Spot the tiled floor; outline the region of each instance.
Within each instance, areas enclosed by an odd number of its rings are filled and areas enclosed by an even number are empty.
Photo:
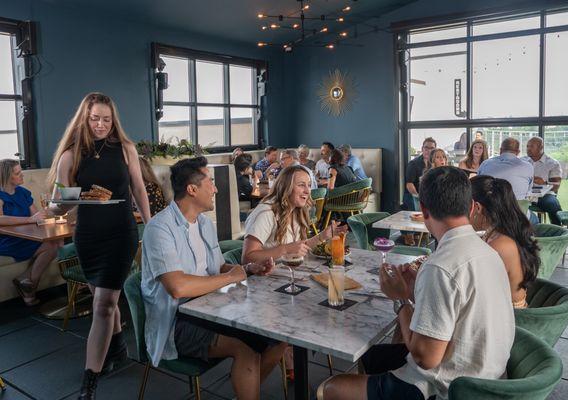
[[[79,388],[85,355],[84,351],[90,323],[90,318],[73,319],[67,332],[59,331],[60,321],[47,320],[23,306],[19,300],[0,304],[0,374],[9,387],[0,394],[0,400],[40,399],[44,400],[75,399]],[[136,399],[144,368],[140,363],[130,360],[119,369],[101,379],[97,395],[99,399],[109,400],[120,399]],[[160,370],[151,370],[144,399],[191,399],[187,378]],[[228,360],[221,363],[202,376],[202,400],[232,399],[234,395],[231,387],[229,374],[230,364]],[[568,399],[568,328],[554,347],[561,356],[565,366],[563,378],[549,398],[555,400]],[[311,387],[315,390],[318,384],[329,376],[326,358],[321,354],[310,355],[309,371]],[[280,372],[277,367],[262,386],[261,399],[284,399]],[[126,302],[121,300],[121,305],[130,354],[135,354],[134,338]],[[568,260],[564,266],[559,266],[550,279],[568,287]],[[350,363],[334,359],[334,370],[341,372],[352,367]],[[57,289],[42,294],[43,298],[64,294],[63,290]],[[293,386],[289,386],[289,399],[293,399]]]

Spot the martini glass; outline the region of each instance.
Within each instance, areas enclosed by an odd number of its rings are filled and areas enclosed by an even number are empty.
[[[380,263],[382,264],[386,263],[386,257],[387,253],[391,251],[394,247],[395,246],[395,242],[387,238],[383,238],[379,237],[374,240],[373,244],[377,250],[381,253],[382,262]]]
[[[302,290],[295,285],[294,269],[298,267],[302,264],[304,260],[303,256],[295,255],[285,255],[282,259],[282,263],[287,266],[290,271],[291,275],[291,282],[289,286],[284,289],[287,293],[293,294]]]

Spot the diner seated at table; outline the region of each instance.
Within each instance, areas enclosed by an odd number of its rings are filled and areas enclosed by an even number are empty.
[[[336,375],[322,384],[323,398],[327,400],[344,399],[379,399],[400,400],[448,399],[448,387],[455,378],[465,376],[486,379],[498,379],[504,376],[514,338],[515,326],[509,283],[503,262],[497,253],[477,235],[469,221],[469,216],[472,209],[472,188],[468,177],[459,168],[446,166],[429,170],[423,177],[420,192],[420,204],[426,226],[439,242],[438,248],[416,272],[411,267],[383,264],[379,270],[381,291],[393,301],[404,340],[404,344],[375,345],[363,357],[363,364],[368,375]]]
[[[12,257],[18,262],[30,259],[30,263],[27,269],[20,275],[13,279],[13,283],[27,307],[36,305],[40,302],[36,297],[36,290],[42,275],[51,262],[57,255],[58,248],[62,245],[62,241],[53,241],[39,242],[0,234],[0,256]],[[18,160],[4,159],[0,161],[0,225],[15,225],[36,223],[48,217],[46,210],[38,210],[33,203],[31,192],[22,186],[24,182],[22,170]]]
[[[330,161],[329,174],[329,178],[327,186],[327,190],[332,190],[335,188],[343,186],[357,181],[357,177],[355,175],[353,171],[350,167],[346,165],[344,153],[338,149],[334,149],[331,153]]]
[[[317,181],[313,172],[313,171],[306,166],[300,163],[299,155],[297,151],[293,149],[286,149],[281,154],[281,165],[282,169],[291,166],[295,165],[299,165],[305,168],[305,170],[309,173],[310,177],[311,189],[318,189]]]
[[[140,156],[139,159],[142,176],[148,197],[151,217],[153,216],[166,207],[167,203],[164,196],[162,188],[155,174],[154,173],[148,160]]]
[[[557,212],[562,210],[561,206],[557,198],[557,194],[561,184],[562,176],[562,169],[560,163],[556,160],[544,153],[544,142],[542,138],[538,137],[532,137],[527,143],[527,157],[521,158],[533,165],[534,171],[534,184],[539,185],[553,185],[551,191],[538,199],[534,204],[543,211],[548,213],[549,218],[552,224],[561,225],[560,220],[557,215]]]
[[[298,150],[299,160],[300,164],[308,168],[313,171],[315,170],[315,165],[316,165],[315,161],[309,158],[309,156],[310,150],[308,146],[304,144],[302,144],[298,146]]]
[[[339,148],[343,153],[345,157],[345,161],[346,165],[352,169],[358,181],[359,180],[366,179],[367,176],[363,168],[362,162],[356,155],[352,154],[352,149],[351,145],[347,144],[342,144]]]
[[[259,399],[260,385],[282,357],[286,344],[275,342],[260,336],[228,327],[203,326],[177,316],[178,306],[191,298],[198,297],[230,284],[246,280],[248,274],[266,275],[274,268],[274,262],[270,257],[244,265],[233,265],[225,263],[221,254],[214,224],[203,212],[214,210],[214,197],[217,190],[209,173],[206,157],[178,161],[171,169],[171,181],[175,198],[166,209],[156,215],[146,226],[143,239],[142,278],[142,291],[146,314],[145,336],[148,353],[154,366],[158,366],[161,359],[171,360],[183,356],[203,359],[232,357],[231,380],[236,396],[240,399]]]
[[[251,196],[254,189],[258,186],[257,177],[252,169],[250,160],[242,155],[239,155],[234,161],[237,183],[238,196],[240,201],[250,201],[251,208],[257,207],[258,199]],[[243,212],[241,215],[241,221],[245,220],[248,214]]]
[[[488,157],[488,147],[486,142],[482,139],[475,139],[472,143],[465,157],[459,162],[458,167],[464,170],[470,174],[476,174],[480,166]]]
[[[485,160],[480,166],[478,170],[478,175],[486,175],[507,180],[511,185],[514,193],[517,200],[524,200],[531,193],[534,173],[534,167],[528,162],[519,158],[520,148],[519,140],[509,137],[502,141],[500,148],[500,155]]]
[[[476,231],[486,231],[482,238],[499,254],[505,266],[509,280],[514,308],[524,308],[528,306],[526,299],[528,286],[536,279],[540,265],[539,250],[531,224],[520,208],[508,181],[502,179],[479,175],[471,179],[474,207],[470,219],[472,225]]]
[[[436,148],[430,152],[429,161],[428,167],[427,167],[426,171],[430,169],[448,165],[448,157],[446,153],[443,149],[439,148]]]
[[[318,186],[327,186],[327,182],[329,177],[329,165],[331,153],[335,148],[331,142],[323,142],[320,148],[320,152],[321,158],[316,162],[315,169],[316,178],[318,179]]]
[[[265,150],[265,156],[255,164],[254,169],[255,171],[259,171],[262,175],[259,177],[263,180],[268,180],[269,176],[277,172],[280,168],[279,158],[279,153],[276,147],[272,146],[268,146]]]

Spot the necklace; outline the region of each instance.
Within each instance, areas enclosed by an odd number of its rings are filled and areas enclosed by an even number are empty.
[[[97,151],[95,147],[95,154],[94,158],[97,159],[101,158],[100,157],[100,155],[102,151],[106,144],[106,138],[103,143],[103,144],[98,151]]]

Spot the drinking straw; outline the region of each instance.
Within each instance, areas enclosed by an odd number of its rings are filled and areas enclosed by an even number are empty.
[[[334,280],[333,277],[331,270],[334,267],[331,267],[329,272],[330,284],[332,286],[332,290],[336,293],[335,294],[336,299],[340,298],[339,297],[337,285]]]

